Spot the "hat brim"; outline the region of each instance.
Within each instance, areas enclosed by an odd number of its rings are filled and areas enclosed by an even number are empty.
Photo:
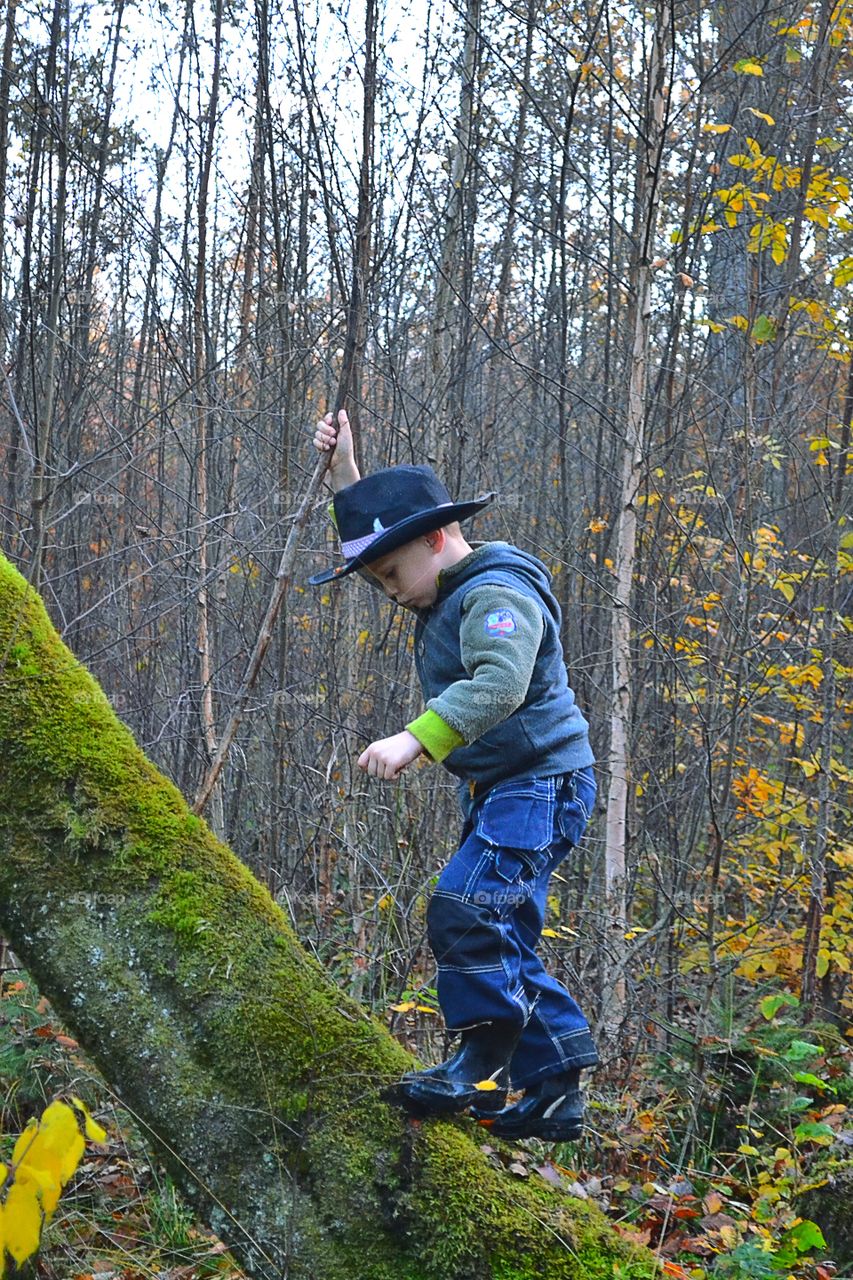
[[[382,534],[362,553],[334,567],[312,576],[308,579],[309,585],[319,585],[345,577],[353,572],[374,562],[390,552],[423,535],[454,522],[465,520],[476,514],[494,500],[496,494],[491,492],[469,501],[436,508],[410,516],[394,525]]]

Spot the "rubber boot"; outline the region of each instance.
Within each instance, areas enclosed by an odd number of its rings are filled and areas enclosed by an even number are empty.
[[[483,1123],[491,1135],[512,1141],[527,1137],[535,1137],[554,1142],[575,1141],[581,1136],[583,1125],[583,1098],[579,1087],[580,1071],[574,1070],[546,1078],[529,1087],[519,1102],[495,1114],[481,1105],[472,1110],[472,1116]]]
[[[452,1057],[437,1066],[417,1072],[407,1073],[400,1081],[382,1093],[385,1100],[401,1106],[413,1116],[446,1115],[462,1112],[475,1101],[483,1114],[490,1114],[504,1107],[509,1083],[509,1064],[521,1034],[521,1027],[509,1022],[491,1022],[463,1031],[460,1047]],[[491,1087],[477,1089],[487,1082]]]

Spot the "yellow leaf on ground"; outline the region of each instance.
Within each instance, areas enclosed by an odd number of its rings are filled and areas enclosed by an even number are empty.
[[[479,1091],[490,1091],[497,1090],[498,1086],[495,1081],[486,1079],[475,1084],[475,1088]]]

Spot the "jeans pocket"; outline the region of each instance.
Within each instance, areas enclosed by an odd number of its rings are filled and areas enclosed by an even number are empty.
[[[555,782],[553,778],[532,779],[500,784],[487,793],[477,820],[477,834],[489,844],[518,850],[539,851],[547,849],[553,843],[555,802]]]
[[[583,835],[592,813],[598,788],[591,767],[574,772],[569,785],[565,785],[557,807],[556,822],[563,839],[573,846],[578,844]]]

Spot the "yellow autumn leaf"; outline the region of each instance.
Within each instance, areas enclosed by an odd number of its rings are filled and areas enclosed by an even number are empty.
[[[15,1185],[31,1187],[44,1214],[45,1225],[49,1223],[58,1203],[62,1188],[62,1182],[60,1176],[60,1163],[58,1157],[47,1155],[44,1164],[50,1164],[50,1168],[36,1168],[27,1164],[20,1167],[17,1172]]]
[[[774,588],[780,591],[788,602],[792,603],[794,599],[794,589],[790,583],[782,579],[777,579],[773,584]]]
[[[106,1141],[107,1137],[106,1130],[92,1118],[91,1114],[85,1103],[77,1097],[72,1095],[70,1100],[76,1108],[83,1113],[85,1121],[85,1131],[86,1135],[90,1140],[102,1143]]]
[[[415,1002],[411,1000],[408,1001],[405,1001],[399,1004],[393,1004],[389,1007],[396,1012],[405,1013],[415,1009]]]
[[[702,126],[702,132],[717,134],[724,134],[732,129],[732,124],[707,123]]]
[[[0,1188],[2,1187],[8,1174],[8,1167],[0,1161]]]
[[[429,1006],[418,1004],[415,1010],[433,1015],[437,1015],[437,1010]]]
[[[807,780],[811,778],[820,771],[820,764],[818,761],[795,757],[790,757],[793,762],[800,765]]]
[[[606,529],[608,521],[600,517],[594,517],[587,526],[590,532],[595,533],[599,533]]]
[[[556,931],[550,928],[543,928],[541,932],[543,937],[556,938],[558,935]]]
[[[741,1144],[738,1148],[738,1152],[745,1155],[757,1156],[761,1153],[753,1146],[749,1144]]]
[[[768,113],[762,112],[750,106],[746,108],[749,111],[756,117],[764,121],[769,125],[775,125],[775,119],[770,115]]]
[[[14,1182],[9,1190],[4,1208],[5,1247],[18,1266],[38,1251],[41,1229],[41,1213],[35,1188]]]
[[[497,1090],[498,1086],[495,1081],[488,1079],[476,1083],[474,1087],[476,1090],[485,1092]]]
[[[747,74],[757,76],[763,76],[763,70],[759,63],[749,60],[745,60],[735,65],[734,69],[743,74]]]
[[[19,1165],[25,1154],[32,1144],[38,1131],[38,1122],[33,1118],[29,1122],[16,1141],[12,1156],[12,1165]]]
[[[66,1103],[55,1101],[48,1106],[41,1119],[41,1132],[33,1145],[33,1153],[40,1150],[43,1140],[45,1152],[58,1156],[60,1163],[60,1180],[63,1185],[69,1180],[75,1171],[85,1151],[85,1142],[80,1132],[74,1112]],[[38,1165],[34,1158],[27,1156],[24,1162]]]
[[[39,1168],[26,1163],[17,1170],[16,1181],[18,1185],[31,1185],[35,1190],[36,1194],[40,1196],[43,1192],[51,1190],[58,1185],[59,1177],[59,1158],[53,1157],[51,1168]]]

